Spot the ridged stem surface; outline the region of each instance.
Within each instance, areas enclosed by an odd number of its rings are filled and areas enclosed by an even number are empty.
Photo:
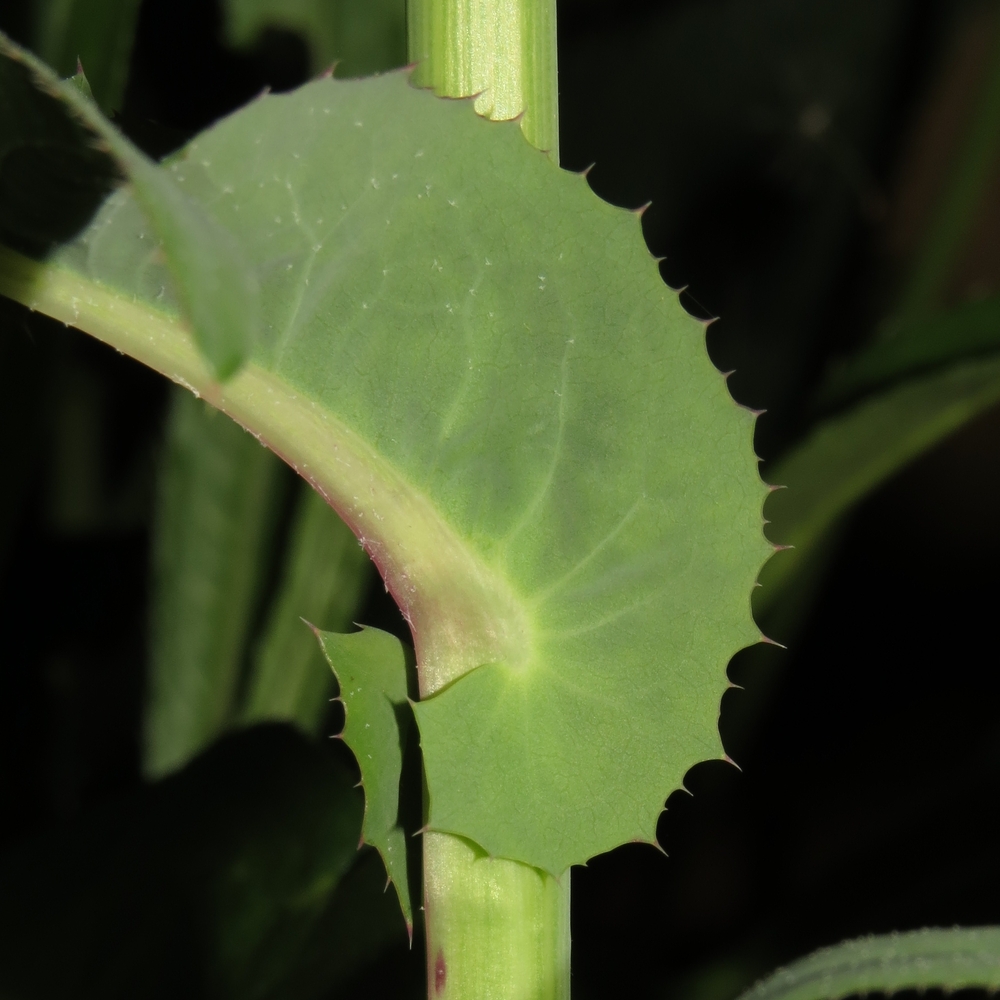
[[[432,1000],[568,1000],[570,993],[569,871],[560,880],[520,863],[488,857],[465,840],[445,834],[427,833],[424,837],[424,901],[427,938],[428,997]]]
[[[558,162],[558,103],[555,0],[410,0],[408,7],[408,39],[410,60],[417,64],[413,82],[448,97],[476,97],[476,111],[494,120],[511,120],[523,114],[522,129],[529,142],[546,151]]]
[[[424,905],[427,940],[428,995],[433,1000],[568,1000],[570,967],[569,871],[559,880],[527,865],[486,856],[469,842],[440,832],[424,835]],[[494,120],[520,119],[526,139],[558,162],[558,105],[555,0],[408,0],[408,36],[410,60],[417,64],[413,81],[447,97],[475,97],[476,112]]]

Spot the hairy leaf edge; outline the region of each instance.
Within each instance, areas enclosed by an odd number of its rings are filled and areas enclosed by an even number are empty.
[[[820,950],[777,971],[741,995],[740,1000],[836,1000],[856,994],[876,992],[894,993],[906,989],[940,988],[947,991],[967,988],[1000,989],[1000,927],[928,929],[856,939]]]

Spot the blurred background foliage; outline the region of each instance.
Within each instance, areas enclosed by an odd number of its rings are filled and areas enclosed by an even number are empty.
[[[642,222],[665,279],[710,326],[709,349],[739,403],[763,411],[755,437],[767,481],[789,485],[766,504],[771,540],[797,545],[769,563],[753,601],[762,630],[789,648],[762,644],[735,657],[720,722],[727,751],[743,772],[717,761],[693,768],[659,823],[664,854],[633,845],[574,871],[574,995],[729,1000],[774,965],[847,936],[929,925],[1000,923],[1000,875],[990,803],[1000,790],[1000,678],[993,641],[1000,545],[1000,3],[984,0],[560,0],[562,165],[584,170],[601,196],[632,208],[653,200]],[[358,847],[361,810],[355,762],[339,742],[333,683],[301,618],[335,631],[363,621],[406,636],[406,626],[355,542],[323,504],[247,434],[127,358],[0,299],[0,611],[4,638],[0,680],[0,997],[420,997],[424,988],[419,936],[412,951],[377,853]],[[266,87],[287,90],[336,62],[338,75],[359,75],[405,63],[403,0],[7,0],[0,27],[70,75],[80,57],[98,102],[149,153],[162,156]],[[19,169],[0,139],[0,199],[15,192]]]

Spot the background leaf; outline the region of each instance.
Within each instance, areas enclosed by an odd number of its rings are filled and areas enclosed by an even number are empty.
[[[912,324],[910,328],[884,334],[833,370],[818,394],[817,405],[825,407],[840,404],[856,396],[959,359],[985,355],[1000,348],[1000,299],[994,298],[971,302]]]
[[[303,483],[299,490],[280,588],[275,596],[251,666],[241,717],[247,723],[269,720],[294,721],[306,734],[317,734],[328,713],[328,701],[334,687],[328,666],[306,621],[330,630],[344,630],[352,625],[371,582],[371,564],[351,532],[318,494]]]
[[[252,623],[257,612],[279,507],[286,484],[281,463],[249,434],[186,392],[176,390],[167,427],[155,533],[153,618],[147,719],[145,771],[157,778],[187,763],[232,725],[238,711],[237,696]]]
[[[79,60],[82,64],[96,102],[105,113],[121,109],[141,0],[44,0],[36,6],[33,47],[40,57],[62,76],[67,77],[74,75]]]
[[[926,929],[907,933],[867,937],[824,949],[781,969],[742,995],[741,1000],[832,1000],[857,994],[890,993],[911,989],[939,988],[948,991],[975,988],[994,990],[1000,986],[1000,928]]]
[[[406,64],[405,0],[265,0],[223,0],[227,41],[235,47],[251,47],[269,27],[298,32],[308,45],[312,72],[317,73],[338,63],[338,76],[363,76]]]
[[[161,250],[173,275],[177,295],[193,327],[198,342],[218,378],[227,378],[240,366],[256,334],[259,292],[255,274],[245,259],[240,244],[202,208],[192,204],[169,173],[159,168],[110,124],[87,97],[72,82],[60,82],[50,69],[0,33],[0,62],[6,65],[4,81],[22,79],[26,68],[38,89],[62,98],[68,109],[90,130],[128,178],[142,209],[160,240]],[[25,103],[19,84],[9,99],[20,117],[29,113],[35,102]],[[19,118],[12,145],[17,149],[27,144],[26,131]],[[83,172],[85,181],[92,184],[93,169]]]
[[[120,171],[107,152],[96,148],[88,131],[68,114],[63,103],[37,88],[26,65],[16,59],[0,58],[0,242],[35,256],[45,255],[52,247],[76,234],[88,221],[116,181]]]
[[[798,568],[823,541],[824,536],[855,503],[921,453],[1000,400],[1000,359],[993,358],[979,362],[960,363],[937,373],[913,379],[867,399],[844,414],[820,424],[807,440],[766,474],[778,485],[788,487],[772,493],[764,508],[771,525],[768,533],[777,541],[793,548],[777,554],[761,574],[761,587],[754,604],[759,613],[763,613],[784,595]]]

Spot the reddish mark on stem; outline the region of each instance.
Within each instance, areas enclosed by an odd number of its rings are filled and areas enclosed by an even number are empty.
[[[443,951],[439,949],[435,962],[434,975],[434,981],[435,995],[440,995],[445,988],[447,976],[447,969],[444,956]]]

